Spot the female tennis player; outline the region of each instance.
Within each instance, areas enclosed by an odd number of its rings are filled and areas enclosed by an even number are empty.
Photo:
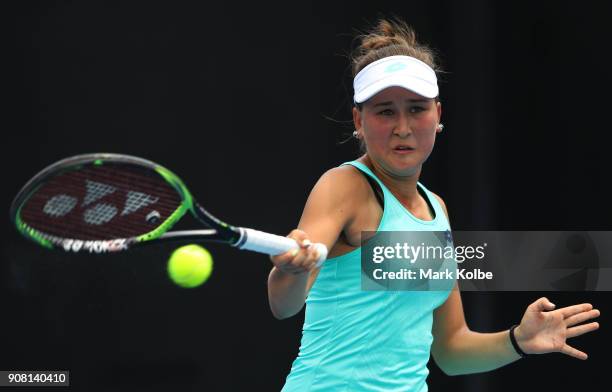
[[[365,148],[364,156],[326,172],[315,185],[308,199],[298,226],[288,236],[301,243],[301,249],[274,257],[268,283],[269,302],[273,314],[280,319],[296,315],[306,302],[306,312],[300,349],[282,391],[426,391],[427,363],[431,352],[436,362],[446,374],[455,375],[488,371],[515,361],[525,355],[559,352],[584,360],[588,355],[569,345],[565,340],[598,329],[598,322],[582,323],[600,315],[590,304],[581,304],[558,309],[546,298],[541,298],[528,306],[518,326],[496,333],[479,333],[471,331],[466,324],[459,290],[441,291],[361,291],[360,239],[362,231],[445,231],[451,229],[444,201],[418,181],[424,163],[432,151],[436,135],[443,130],[440,121],[442,112],[432,51],[416,41],[414,31],[402,21],[381,20],[374,29],[361,37],[361,43],[353,57],[354,91],[353,118],[356,136]],[[311,242],[321,242],[330,248],[329,258],[320,269],[315,268],[317,254]]]

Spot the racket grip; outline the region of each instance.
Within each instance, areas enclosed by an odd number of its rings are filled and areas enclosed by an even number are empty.
[[[239,228],[240,234],[240,240],[234,245],[240,249],[248,250],[271,255],[277,255],[293,249],[299,248],[298,243],[293,239],[272,234],[248,228]],[[319,256],[316,267],[320,267],[327,257],[328,251],[327,247],[321,243],[314,243],[313,245],[317,249]]]

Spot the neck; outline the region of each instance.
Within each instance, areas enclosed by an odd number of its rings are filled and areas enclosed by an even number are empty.
[[[419,178],[421,170],[421,166],[417,168],[414,173],[408,175],[400,176],[389,172],[372,160],[371,160],[367,154],[358,159],[358,160],[370,168],[374,173],[394,195],[401,203],[410,208],[418,206],[420,204],[421,198],[417,190],[417,182]]]

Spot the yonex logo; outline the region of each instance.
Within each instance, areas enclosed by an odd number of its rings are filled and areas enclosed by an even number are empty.
[[[110,240],[89,240],[67,239],[47,234],[43,234],[44,238],[54,244],[62,248],[66,251],[78,252],[84,250],[90,253],[99,253],[114,252],[128,249],[128,240],[123,238]]]
[[[78,198],[65,194],[59,194],[52,197],[48,200],[43,208],[43,212],[50,216],[55,218],[64,216],[71,212],[78,204]],[[101,225],[108,222],[114,218],[119,212],[118,208],[112,204],[104,203],[97,203],[83,212],[83,220],[90,225]],[[142,208],[157,202],[159,198],[140,192],[132,191],[128,191],[124,205],[120,215],[125,216],[133,213]],[[108,195],[118,191],[113,186],[93,181],[86,180],[86,193],[81,206],[84,207],[88,206]]]

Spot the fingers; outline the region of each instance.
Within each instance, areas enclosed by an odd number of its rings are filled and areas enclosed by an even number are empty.
[[[592,309],[592,310],[579,313],[569,317],[565,319],[566,325],[569,327],[597,317],[599,317],[600,313],[598,309]]]
[[[284,260],[281,262],[274,263],[276,267],[280,269],[284,272],[295,274],[299,274],[308,271],[308,269],[304,267],[302,258],[297,257],[298,253],[299,253],[297,249],[289,252],[285,256]]]
[[[289,263],[296,257],[299,252],[299,249],[293,249],[286,252],[270,257],[274,264],[285,264]],[[306,233],[300,230],[296,229],[290,232],[286,237],[293,239],[302,247],[308,247],[310,241],[308,239]]]
[[[599,323],[597,322],[594,322],[586,324],[570,328],[567,329],[566,336],[568,338],[570,338],[582,335],[586,333],[591,332],[598,329],[599,327]]]
[[[310,247],[310,244],[307,243],[302,245],[301,249],[295,249],[289,252],[294,255],[290,263],[291,265],[300,270],[305,271],[309,271],[313,269],[315,265],[318,258],[318,252],[314,247]]]
[[[296,274],[304,273],[312,270],[315,266],[319,256],[317,249],[313,246],[311,246],[311,242],[305,232],[295,229],[287,237],[294,239],[300,247],[278,255],[269,257],[276,267],[284,272]]]
[[[298,229],[294,229],[286,236],[293,239],[300,244],[305,240],[308,240],[308,236],[305,232]]]
[[[587,303],[583,303],[583,304],[574,305],[559,309],[558,311],[560,311],[563,315],[565,319],[566,319],[577,314],[590,311],[593,307],[591,304]]]
[[[534,302],[530,305],[528,306],[528,310],[533,311],[549,311],[554,309],[556,305],[549,301],[547,297],[542,297]]]
[[[570,346],[566,344],[565,344],[561,350],[559,351],[561,352],[568,355],[581,360],[586,360],[589,356],[585,353]]]
[[[318,253],[314,247],[295,249],[279,255],[271,257],[273,264],[278,268],[285,272],[296,274],[307,272],[313,269],[318,258]]]

